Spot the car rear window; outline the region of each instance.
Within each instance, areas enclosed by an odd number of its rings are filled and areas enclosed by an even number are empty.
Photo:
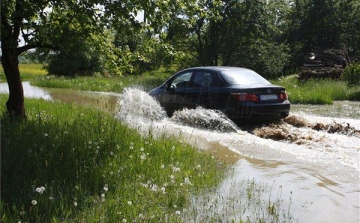
[[[264,84],[269,84],[270,82],[268,81],[260,75],[255,72],[251,70],[243,69],[245,70],[230,70],[222,71],[221,73],[223,78],[228,84],[235,85],[245,85]]]

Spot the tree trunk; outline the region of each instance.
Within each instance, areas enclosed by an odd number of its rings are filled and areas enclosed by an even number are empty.
[[[26,118],[24,102],[24,95],[22,83],[19,70],[19,63],[18,56],[15,49],[2,45],[2,55],[1,60],[5,75],[8,83],[9,91],[9,98],[6,104],[8,113],[10,117]]]

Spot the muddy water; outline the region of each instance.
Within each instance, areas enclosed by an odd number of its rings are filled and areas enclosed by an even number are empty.
[[[248,126],[236,125],[219,113],[199,108],[194,110],[181,111],[168,119],[159,104],[143,91],[136,89],[127,89],[122,95],[69,91],[56,91],[47,89],[45,95],[49,95],[48,100],[75,101],[79,103],[91,104],[112,112],[119,106],[120,110],[116,110],[116,117],[145,134],[151,131],[153,135],[162,134],[176,135],[204,150],[208,151],[233,164],[233,168],[222,184],[215,190],[193,199],[188,216],[184,216],[186,222],[208,222],[216,218],[220,222],[246,220],[253,222],[263,219],[267,222],[360,222],[360,135],[360,102],[336,102],[332,105],[318,106],[293,105],[289,119],[276,123]],[[0,92],[6,91],[0,83]]]
[[[171,118],[166,118],[161,107],[144,92],[136,89],[128,89],[121,97],[121,108],[117,116],[144,134],[151,130],[153,134],[168,134],[177,135],[200,148],[216,153],[225,160],[234,163],[234,168],[218,189],[193,200],[192,212],[185,221],[208,222],[214,219],[225,222],[233,220],[237,221],[241,219],[253,222],[263,219],[267,222],[360,222],[360,181],[359,176],[360,134],[360,103],[352,102],[337,102],[330,106],[308,106],[294,105],[290,117],[284,121],[264,125],[238,126],[217,113],[201,109],[187,110],[177,113]],[[253,195],[253,201],[248,201],[249,193],[259,191],[258,195]],[[149,107],[140,109],[132,104],[143,105]],[[158,114],[152,118],[152,113]],[[272,208],[269,212],[269,203]]]

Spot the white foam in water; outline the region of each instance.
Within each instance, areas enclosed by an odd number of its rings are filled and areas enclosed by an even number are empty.
[[[235,123],[234,123],[226,116],[222,112],[213,110],[206,109],[199,107],[195,109],[185,109],[175,112],[171,118],[172,121],[185,125],[199,128],[204,129],[212,130],[222,132],[236,132],[238,128]]]

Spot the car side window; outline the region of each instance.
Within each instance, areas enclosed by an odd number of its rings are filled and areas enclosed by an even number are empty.
[[[210,87],[212,81],[212,77],[210,73],[206,72],[197,72],[194,74],[193,85],[195,87]]]
[[[189,86],[189,83],[191,78],[192,72],[187,72],[180,74],[173,79],[170,83],[170,88],[184,88]]]

